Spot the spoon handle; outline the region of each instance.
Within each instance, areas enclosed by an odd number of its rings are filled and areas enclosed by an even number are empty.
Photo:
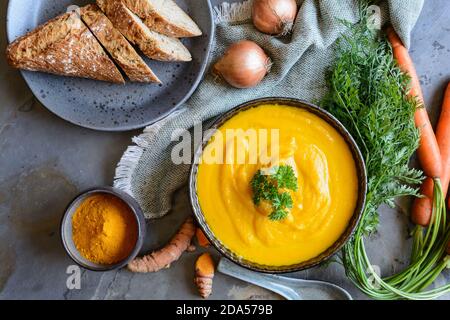
[[[262,287],[279,294],[284,297],[288,300],[302,300],[301,296],[294,290],[280,283],[279,279],[277,279],[277,276],[267,274],[263,274],[251,271],[246,269],[239,266],[227,259],[223,258],[219,261],[218,270],[222,273],[236,278],[253,284]]]

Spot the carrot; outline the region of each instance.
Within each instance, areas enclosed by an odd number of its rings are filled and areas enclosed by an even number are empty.
[[[445,92],[440,116],[436,130],[436,139],[440,150],[442,165],[442,170],[440,180],[441,180],[442,190],[444,195],[447,193],[450,179],[450,84],[449,82]],[[433,188],[434,184],[432,178],[427,178],[423,183],[421,189],[421,193],[424,197],[420,198],[416,198],[413,204],[411,216],[413,222],[418,225],[427,226],[429,225],[431,218],[432,210]]]
[[[420,106],[415,113],[415,125],[420,131],[420,142],[417,154],[423,170],[428,177],[435,178],[439,178],[442,170],[442,165],[440,151],[425,107],[424,106],[424,100],[418,77],[412,60],[406,48],[402,43],[400,39],[391,26],[387,30],[388,39],[392,47],[394,57],[397,61],[399,66],[402,71],[409,75],[411,79],[411,88],[409,93],[409,97],[416,98]]]
[[[434,185],[433,179],[427,177],[423,183],[421,187],[420,192],[423,196],[422,198],[418,198],[414,199],[411,210],[411,219],[414,224],[426,227],[428,226],[431,220],[432,208],[433,191]]]

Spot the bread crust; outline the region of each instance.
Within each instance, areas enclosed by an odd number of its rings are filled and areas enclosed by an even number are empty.
[[[80,13],[82,19],[99,41],[129,78],[132,82],[145,82],[143,83],[154,82],[159,83],[161,82],[121,33],[115,28],[111,22],[103,13],[97,5],[93,4],[89,4],[81,9]]]
[[[11,43],[7,48],[6,54],[8,63],[13,67],[33,71],[38,71],[61,75],[86,78],[123,84],[125,81],[120,72],[103,49],[94,36],[84,24],[75,12],[69,12],[61,15],[49,21]]]
[[[189,52],[179,40],[180,39],[172,38],[157,33],[148,29],[142,21],[142,25],[137,22],[138,16],[133,14],[125,5],[121,0],[97,0],[97,4],[111,21],[113,24],[131,43],[136,44],[143,53],[150,58],[162,61],[191,61],[192,58]]]
[[[150,0],[122,0],[127,7],[142,19],[147,26],[152,30],[165,35],[179,38],[186,37],[195,37],[203,34],[197,24],[193,21],[189,15],[188,15],[171,0],[166,0],[166,2],[170,2],[179,8],[178,14],[183,15],[180,18],[188,24],[188,28],[184,27],[179,23],[172,21],[155,7]]]

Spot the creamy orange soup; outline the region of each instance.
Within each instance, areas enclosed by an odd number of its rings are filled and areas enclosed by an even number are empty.
[[[358,186],[356,166],[349,147],[341,135],[330,125],[319,117],[305,110],[293,107],[280,105],[262,105],[241,112],[223,124],[213,136],[211,142],[219,134],[225,135],[226,129],[278,129],[278,157],[271,158],[270,164],[252,163],[212,163],[206,160],[199,164],[197,190],[200,205],[207,223],[215,235],[225,246],[238,255],[253,262],[274,266],[289,265],[302,262],[317,256],[331,246],[344,232],[354,212],[358,195]],[[286,218],[278,221],[269,220],[267,205],[255,205],[250,183],[257,170],[282,164],[291,166],[294,170],[298,186],[297,191],[289,191],[293,201],[293,205]],[[238,135],[235,146],[249,159],[251,158],[248,137]],[[224,158],[237,158],[237,152],[223,145]],[[213,151],[214,143],[209,143],[205,148],[202,160]],[[274,143],[269,135],[267,145]],[[260,149],[257,154],[257,159],[262,154]]]

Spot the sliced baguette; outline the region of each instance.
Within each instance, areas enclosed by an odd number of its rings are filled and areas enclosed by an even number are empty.
[[[125,82],[120,72],[111,60],[93,35],[80,19],[76,13],[70,12],[59,16],[38,27],[38,28],[17,39],[7,47],[7,61],[12,67],[34,71],[38,71],[61,75],[87,78],[117,83],[125,83]]]
[[[122,0],[127,7],[142,19],[147,26],[152,30],[165,35],[175,37],[191,37],[200,36],[202,33],[200,29],[194,21],[172,0]]]
[[[168,37],[151,30],[143,23],[141,19],[125,6],[121,0],[97,0],[97,4],[108,17],[116,28],[132,43],[137,45],[145,55],[153,59],[163,61],[191,61],[192,57],[187,48],[183,45],[179,39]]]
[[[155,82],[160,83],[160,81],[121,33],[116,29],[114,27],[111,22],[103,13],[97,5],[93,4],[90,4],[81,8],[80,13],[82,19],[110,55],[123,70],[130,80],[136,82]]]

